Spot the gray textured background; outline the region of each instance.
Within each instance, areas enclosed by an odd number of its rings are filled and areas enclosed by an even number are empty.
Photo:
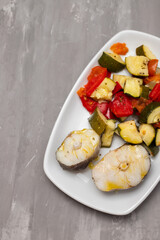
[[[149,1],[141,0],[137,1],[125,0],[74,0],[0,0],[0,133],[0,240],[7,240],[73,240],[117,240],[121,239],[128,240],[155,240],[160,239],[160,188],[159,184],[144,203],[130,215],[122,217],[117,217],[101,213],[81,205],[67,196],[59,190],[48,180],[43,171],[43,159],[49,136],[55,121],[68,94],[81,72],[98,50],[116,33],[125,29],[134,29],[160,36],[158,24],[159,22],[160,0]]]

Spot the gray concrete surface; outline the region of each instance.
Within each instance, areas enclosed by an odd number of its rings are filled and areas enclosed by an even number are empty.
[[[43,157],[52,128],[64,102],[73,85],[84,68],[99,49],[116,33],[125,29],[134,29],[153,34],[160,37],[159,24],[160,0],[149,1],[141,0],[137,1],[127,0],[47,0],[0,0],[0,240],[7,240],[86,240],[151,240],[160,240],[160,189],[159,185],[142,205],[131,214],[123,217],[117,217],[101,213],[86,207],[68,197],[58,189],[48,180],[43,171]]]

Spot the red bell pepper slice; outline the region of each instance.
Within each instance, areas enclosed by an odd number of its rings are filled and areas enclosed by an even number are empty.
[[[91,113],[95,112],[94,111],[97,106],[97,102],[90,98],[86,96],[81,96],[80,98],[83,106]]]
[[[112,90],[113,94],[113,95],[122,90],[122,89],[121,85],[117,82],[116,81],[116,85],[113,91]]]
[[[152,90],[149,95],[149,98],[153,100],[154,101],[156,101],[160,96],[160,83],[157,83]]]
[[[106,73],[106,76],[104,76],[109,78],[111,74],[107,69],[100,66],[97,66],[93,68],[92,69],[88,77],[87,78],[89,82],[94,82],[94,78],[95,79],[101,75],[103,75],[103,73]]]
[[[107,102],[100,102],[102,103],[97,103],[97,106],[103,115],[105,115],[106,114],[109,107],[109,103]]]
[[[97,66],[93,68],[87,79],[88,79],[88,83],[85,86],[86,90],[86,94],[89,98],[91,95],[94,91],[101,83],[107,75],[108,72],[107,69],[100,66]]]
[[[120,117],[125,117],[133,114],[133,109],[131,101],[128,96],[127,96],[122,92],[120,92],[116,94],[114,99],[112,103],[111,104],[111,110],[114,115],[119,118]]]
[[[86,89],[83,87],[81,87],[77,92],[78,96],[81,97],[86,95]]]
[[[153,59],[148,62],[148,66],[149,76],[154,76],[156,74],[156,70],[158,65],[158,60],[157,59]]]

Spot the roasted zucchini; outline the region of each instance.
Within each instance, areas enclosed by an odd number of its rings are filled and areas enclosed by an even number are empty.
[[[124,87],[124,93],[129,94],[129,95],[134,97],[137,98],[135,97],[140,97],[141,93],[142,90],[138,80],[137,78],[130,78],[126,79],[126,81]]]
[[[148,63],[149,59],[147,57],[141,56],[130,56],[125,58],[126,66],[126,67],[129,72],[130,73],[135,76],[143,76],[141,77],[149,76],[148,69]]]
[[[107,121],[107,120],[103,114],[102,114],[98,108],[96,108],[92,115],[88,118],[90,119],[88,119],[90,124],[92,128],[97,134],[101,135],[104,131],[106,127]]]
[[[127,79],[132,79],[132,77],[123,75],[118,75],[114,74],[113,77],[113,81],[117,82],[122,86],[120,87],[124,88],[125,83]],[[137,79],[137,80],[141,86],[143,84],[143,80],[139,78],[134,78],[136,79]]]
[[[149,60],[156,59],[158,59],[156,57],[147,46],[143,45],[142,45],[137,48],[136,49],[136,54],[139,56],[144,56],[148,58]]]
[[[125,82],[128,77],[129,76],[122,75],[118,75],[114,74],[113,76],[113,80],[116,82],[118,82],[121,86],[123,89],[124,87]]]
[[[95,90],[91,95],[91,99],[92,98],[96,100],[111,100],[112,98],[112,92],[116,84],[114,81],[109,78],[105,78],[102,82]]]
[[[140,133],[138,131],[134,120],[130,120],[132,121],[128,121],[118,124],[118,127],[119,133],[123,140],[125,140],[127,142],[134,144],[138,144],[142,143],[142,139]]]
[[[112,142],[113,137],[116,126],[116,123],[115,125],[116,120],[110,119],[112,120],[107,120],[106,125],[106,127],[104,133],[102,135],[101,142],[101,146],[104,147],[110,147]]]
[[[141,113],[139,117],[139,122],[142,123],[146,123],[151,124],[156,123],[160,121],[160,102],[152,102],[144,108]]]
[[[108,71],[113,72],[118,72],[124,69],[125,67],[125,63],[122,59],[118,54],[114,53],[103,52],[103,53],[99,60],[98,61],[100,65],[100,66],[104,67],[108,69]]]
[[[150,145],[155,137],[155,130],[153,126],[149,124],[141,124],[139,128],[140,134],[144,143],[148,146]]]

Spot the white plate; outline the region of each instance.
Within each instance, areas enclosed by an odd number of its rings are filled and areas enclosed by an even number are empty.
[[[70,131],[86,128],[90,128],[88,121],[89,114],[82,105],[80,100],[76,93],[77,90],[86,83],[86,79],[92,67],[98,65],[97,61],[101,55],[103,51],[108,51],[112,44],[118,42],[125,42],[129,49],[128,55],[135,55],[135,49],[142,44],[149,46],[159,59],[160,57],[160,39],[154,36],[144,33],[130,30],[126,30],[118,33],[110,40],[105,45],[95,56],[82,73],[70,93],[58,117],[51,134],[44,158],[44,170],[49,179],[61,190],[72,198],[85,205],[94,209],[107,213],[117,215],[125,215],[130,213],[144,201],[158,183],[160,178],[160,166],[159,155],[152,160],[152,167],[145,179],[139,186],[130,190],[105,193],[98,190],[91,179],[91,170],[88,168],[80,173],[73,173],[68,171],[64,171],[59,165],[55,158],[55,151]],[[114,149],[122,145],[123,141],[119,138],[115,136],[112,145],[110,149],[101,149],[102,156],[112,149]],[[128,75],[128,71],[124,70],[120,74]]]

